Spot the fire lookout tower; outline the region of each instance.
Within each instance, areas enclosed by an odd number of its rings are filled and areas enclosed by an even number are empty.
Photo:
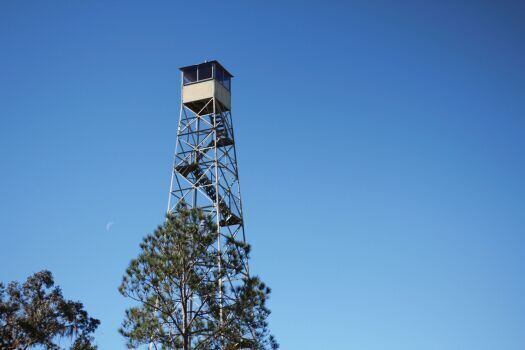
[[[216,247],[218,259],[218,270],[221,271],[221,258],[231,250],[231,238],[238,240],[245,241],[244,227],[233,126],[231,112],[231,80],[233,76],[217,60],[180,68],[182,73],[181,104],[173,169],[168,204],[168,212],[174,212],[178,204],[183,202],[190,208],[199,208],[212,217],[219,232]],[[242,255],[244,270],[239,277],[226,274],[219,280],[220,300],[221,309],[220,313],[221,321],[229,315],[223,315],[223,307],[234,302],[234,296],[229,294],[239,282],[240,277],[249,275],[247,258]]]
[[[180,68],[182,75],[182,87],[180,116],[178,125],[175,158],[170,191],[168,211],[172,212],[181,201],[194,208],[199,208],[212,215],[222,233],[235,237],[240,233],[244,237],[242,210],[234,136],[231,113],[231,75],[217,60]]]

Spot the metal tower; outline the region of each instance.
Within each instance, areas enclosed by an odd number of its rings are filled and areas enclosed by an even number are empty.
[[[219,238],[216,246],[218,257],[218,270],[221,269],[221,254],[225,254],[230,248],[227,242],[229,237],[245,241],[242,209],[234,135],[231,112],[231,75],[217,60],[180,68],[182,73],[180,117],[178,125],[174,164],[169,195],[168,212],[173,212],[178,204],[183,201],[189,208],[199,208],[208,213],[215,221],[219,231]],[[226,276],[218,282],[220,291],[224,285],[226,291],[236,285],[235,276]],[[226,305],[233,300],[226,292],[220,298],[221,305]],[[244,259],[245,270],[243,274],[248,276],[248,261]]]

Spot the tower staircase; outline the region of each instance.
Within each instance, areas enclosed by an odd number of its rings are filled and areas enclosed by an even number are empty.
[[[192,163],[187,162],[176,166],[175,169],[178,173],[187,179],[197,187],[203,190],[208,198],[214,203],[218,203],[219,211],[222,217],[218,224],[221,226],[237,225],[241,223],[241,219],[233,213],[228,205],[222,197],[218,194],[214,183],[208,177],[202,169],[200,160],[203,158],[207,150],[214,148],[216,141],[216,147],[226,147],[234,144],[233,139],[229,133],[226,123],[221,113],[214,114],[215,120],[215,126],[214,128],[216,136],[215,140],[213,140],[204,148],[204,152],[197,152]]]

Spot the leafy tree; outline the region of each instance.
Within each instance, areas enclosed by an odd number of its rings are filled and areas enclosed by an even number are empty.
[[[246,276],[244,263],[247,259],[250,248],[246,243],[230,238],[224,243],[222,253],[218,254],[218,233],[209,216],[196,209],[189,209],[181,204],[176,212],[168,215],[165,223],[157,228],[154,233],[144,238],[139,256],[130,263],[119,289],[121,294],[138,302],[138,306],[128,309],[120,332],[127,340],[129,349],[152,342],[163,349],[204,350],[226,349],[277,349],[278,345],[269,333],[266,320],[270,312],[265,305],[270,291],[258,278]]]
[[[65,300],[59,287],[55,286],[52,274],[48,271],[41,271],[31,276],[21,285],[17,282],[10,282],[6,287],[0,283],[0,349],[10,350],[29,349],[34,348],[52,350],[61,349],[57,343],[62,337],[71,339],[70,350],[93,350],[97,348],[92,343],[93,339],[91,334],[95,331],[100,322],[90,317],[84,309],[82,303]]]

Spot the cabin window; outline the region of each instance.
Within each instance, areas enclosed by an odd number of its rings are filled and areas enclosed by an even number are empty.
[[[184,85],[186,85],[197,81],[197,67],[190,67],[183,70],[183,77]]]
[[[230,83],[231,76],[221,67],[217,65],[215,67],[215,79],[228,90],[230,90]]]
[[[224,77],[221,83],[227,90],[230,90],[231,79],[228,73],[225,72],[224,75]]]
[[[188,67],[183,69],[183,84],[186,85],[214,78],[229,91],[231,87],[231,75],[223,69],[220,65],[213,63],[204,63],[199,65]]]
[[[221,67],[217,66],[215,66],[215,78],[217,81],[222,82],[224,76],[223,69]]]
[[[212,64],[210,63],[206,63],[198,66],[198,81],[210,79],[212,78]]]

